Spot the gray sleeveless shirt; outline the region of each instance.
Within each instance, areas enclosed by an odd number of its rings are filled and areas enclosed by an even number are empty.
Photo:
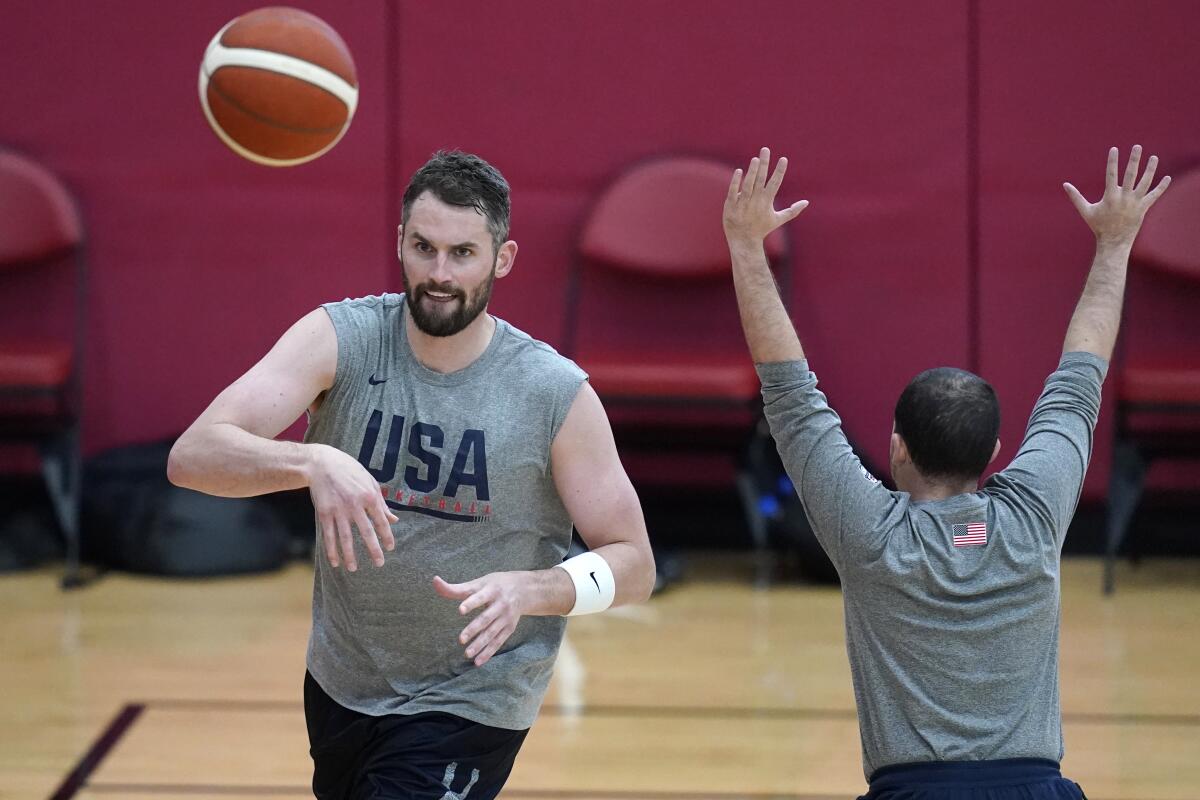
[[[427,369],[415,359],[406,336],[404,295],[388,294],[324,305],[337,334],[338,354],[334,383],[309,423],[304,441],[331,444],[356,458],[373,474],[399,522],[392,525],[397,544],[380,569],[373,565],[356,535],[359,569],[354,573],[328,566],[318,533],[312,628],[307,657],[308,670],[324,690],[341,705],[371,715],[440,711],[492,726],[517,730],[531,726],[544,695],[566,621],[559,617],[523,617],[511,637],[484,667],[474,667],[457,638],[472,616],[458,615],[458,602],[440,597],[431,585],[434,574],[454,584],[497,571],[547,569],[561,562],[570,543],[572,523],[556,491],[550,468],[550,446],[586,376],[573,362],[499,319],[487,351],[468,367],[446,375]]]

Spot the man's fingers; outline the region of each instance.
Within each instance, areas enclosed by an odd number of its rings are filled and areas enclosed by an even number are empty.
[[[1085,213],[1090,204],[1074,186],[1069,182],[1062,185],[1072,203],[1081,214]]]
[[[465,598],[459,608],[460,614],[465,615],[490,603],[495,599],[495,595],[494,591],[488,591],[485,587],[474,592],[469,596]]]
[[[1108,153],[1108,157],[1106,175],[1106,185],[1105,189],[1106,193],[1117,188],[1117,176],[1119,155],[1117,147],[1111,147]]]
[[[476,666],[483,666],[503,645],[512,633],[514,629],[505,625],[498,630],[492,637],[488,644],[475,656],[474,661]]]
[[[787,223],[794,219],[809,206],[808,200],[802,200],[793,204],[788,208],[778,212],[783,219],[781,224]]]
[[[500,613],[495,606],[490,606],[475,617],[463,630],[459,636],[460,643],[464,645],[468,645],[484,630],[494,622]],[[478,593],[472,597],[479,597]]]
[[[336,523],[341,554],[347,569],[352,572],[356,571],[357,567],[352,533],[350,521],[341,516],[336,516]]]
[[[780,157],[777,163],[774,171],[767,183],[767,187],[770,197],[774,197],[777,193],[781,185],[787,169],[788,162],[786,157]]]
[[[388,510],[381,498],[377,503],[373,504],[369,510],[372,522],[383,548],[389,551],[394,550],[395,541],[390,522],[387,518]]]
[[[735,202],[740,188],[742,173],[742,169],[736,169],[733,174],[727,195],[726,201],[727,205],[731,204]]]
[[[1140,145],[1134,145],[1131,152],[1126,168],[1122,188],[1129,190],[1133,189],[1136,181],[1141,159],[1142,149]]]
[[[1165,192],[1171,181],[1171,177],[1169,175],[1163,177],[1156,188],[1146,196],[1147,202],[1147,207],[1157,201],[1158,198]]]
[[[373,563],[377,566],[384,566],[384,556],[374,526],[364,510],[358,509],[354,520],[359,532],[360,537]]]
[[[499,630],[499,620],[493,620],[490,625],[480,631],[467,641],[464,653],[467,658],[474,660],[484,650],[494,637]]]
[[[508,637],[509,633],[507,620],[497,619],[474,639],[466,650],[466,656],[474,661],[476,666],[482,666],[495,653]]]
[[[770,165],[770,152],[769,148],[763,147],[760,151],[758,159],[759,163],[759,169],[755,180],[757,188],[761,188],[765,186]]]
[[[1147,162],[1146,169],[1140,180],[1138,182],[1136,188],[1136,193],[1141,194],[1145,194],[1153,182],[1158,162],[1157,156],[1152,155]]]
[[[473,582],[458,584],[452,584],[447,582],[439,576],[433,577],[433,584],[436,592],[447,599],[462,600],[470,596],[474,591]]]
[[[741,189],[741,193],[745,196],[752,195],[756,186],[757,177],[760,166],[760,160],[757,156],[752,158],[748,167],[746,173]]]
[[[337,568],[339,564],[337,545],[337,540],[336,525],[331,517],[327,515],[321,515],[319,518],[323,543],[327,560],[332,567]]]

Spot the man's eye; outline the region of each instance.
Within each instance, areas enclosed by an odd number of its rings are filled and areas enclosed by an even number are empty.
[[[469,248],[458,248],[457,255],[464,258],[470,256],[472,252]]]
[[[427,252],[432,248],[427,243],[423,242],[416,242],[414,247],[417,251],[422,253]]]

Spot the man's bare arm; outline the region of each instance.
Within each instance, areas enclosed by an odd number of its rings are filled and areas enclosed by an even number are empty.
[[[768,181],[770,150],[764,147],[757,158],[752,159],[744,177],[740,169],[734,172],[724,206],[723,222],[731,256],[733,277],[742,325],[753,360],[759,364],[803,359],[805,355],[798,336],[781,299],[765,253],[764,240],[769,233],[798,216],[809,205],[804,199],[781,211],[775,211],[773,204],[787,168],[787,158],[780,158],[774,173]]]
[[[174,444],[168,463],[168,476],[178,485],[219,496],[242,497],[306,487],[312,447],[293,442],[274,441],[274,437],[291,425],[331,382],[336,364],[336,337],[327,314],[318,308],[295,323],[263,359],[221,393]]]
[[[642,602],[650,596],[655,582],[655,563],[639,498],[620,460],[609,421],[601,401],[590,383],[584,382],[581,387],[552,445],[551,462],[556,488],[580,536],[590,549],[608,562],[615,579],[614,606]],[[562,601],[567,601],[567,611],[574,600],[574,588],[557,599],[557,608],[545,613],[565,613],[561,608]]]
[[[295,323],[257,364],[222,392],[175,443],[168,461],[168,478],[177,485],[220,496],[241,497],[308,487],[320,522],[327,560],[336,568],[342,561],[351,572],[357,569],[352,530],[355,526],[376,566],[384,563],[383,549],[394,549],[394,537],[388,524],[397,520],[384,504],[377,482],[353,457],[327,445],[274,441],[275,437],[299,417],[332,384],[337,363],[337,338],[331,321],[324,309],[316,309]]]
[[[1119,327],[1130,251],[1147,211],[1169,186],[1171,177],[1165,176],[1154,189],[1150,190],[1157,165],[1157,156],[1151,156],[1139,181],[1138,174],[1142,149],[1136,144],[1131,153],[1123,180],[1118,182],[1119,153],[1116,147],[1109,150],[1104,194],[1096,204],[1089,203],[1071,183],[1063,184],[1068,196],[1096,237],[1096,250],[1086,283],[1073,315],[1064,341],[1063,352],[1090,352],[1106,360],[1111,358]]]

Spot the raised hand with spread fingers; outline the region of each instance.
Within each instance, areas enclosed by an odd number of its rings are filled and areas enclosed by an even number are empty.
[[[787,169],[787,159],[781,157],[769,178],[771,152],[765,147],[751,161],[745,173],[739,168],[733,174],[724,206],[723,221],[726,238],[730,249],[735,289],[744,331],[752,356],[757,363],[797,360],[805,357],[803,349],[780,296],[765,254],[764,239],[774,230],[796,218],[808,205],[808,200],[801,200],[780,211],[775,210],[775,201]]]
[[[1170,176],[1165,177],[1151,190],[1158,163],[1158,156],[1151,155],[1142,176],[1138,177],[1142,151],[1141,145],[1134,145],[1122,179],[1118,182],[1119,154],[1117,147],[1109,148],[1104,193],[1097,203],[1089,203],[1072,183],[1063,183],[1067,195],[1096,237],[1096,250],[1086,284],[1069,326],[1064,342],[1063,352],[1089,352],[1108,360],[1111,356],[1119,328],[1129,255],[1146,213],[1170,186]]]

